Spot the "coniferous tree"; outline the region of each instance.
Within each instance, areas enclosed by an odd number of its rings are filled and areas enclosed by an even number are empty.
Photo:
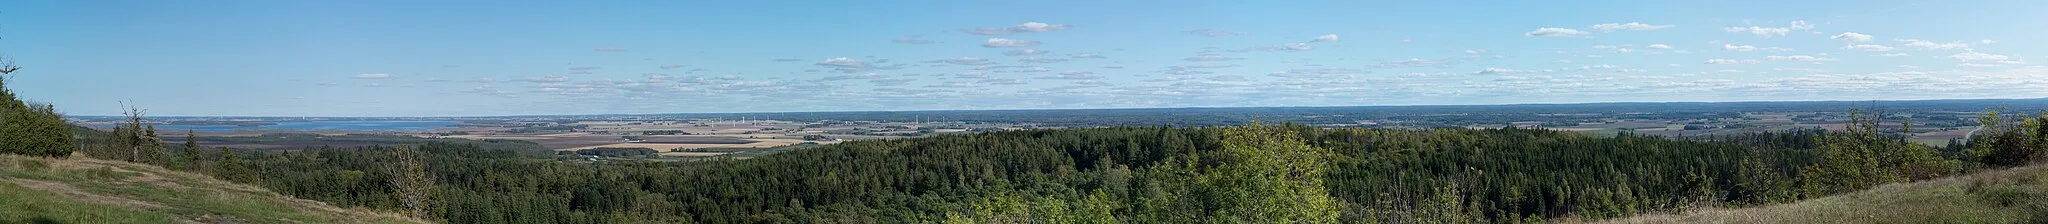
[[[180,170],[194,170],[199,167],[200,155],[194,131],[188,130],[185,137],[185,142],[179,152],[175,157],[176,161],[170,164],[172,168]]]
[[[218,164],[219,173],[215,174],[220,178],[232,182],[248,184],[257,184],[259,180],[258,174],[244,163],[233,151],[227,148],[221,148],[220,151],[221,158]]]
[[[53,157],[68,157],[74,150],[73,133],[51,104],[26,102],[6,87],[6,79],[19,68],[10,61],[0,56],[0,153]]]

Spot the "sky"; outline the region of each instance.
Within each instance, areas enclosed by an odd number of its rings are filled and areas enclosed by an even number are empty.
[[[23,68],[6,82],[18,94],[74,115],[118,115],[125,101],[158,116],[452,116],[911,110],[1514,104],[1524,103],[1881,100],[2048,97],[2048,13],[2048,1],[2020,0],[1966,1],[876,1],[64,1],[20,0],[0,2],[0,53]]]

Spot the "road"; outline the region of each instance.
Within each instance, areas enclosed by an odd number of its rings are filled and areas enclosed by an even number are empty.
[[[1976,133],[1984,129],[1984,125],[1979,125],[1974,129],[1966,134],[1963,138],[1964,141],[1968,141],[1973,139],[1972,136]]]

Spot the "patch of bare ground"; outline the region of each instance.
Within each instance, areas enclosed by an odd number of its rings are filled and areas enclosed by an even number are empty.
[[[111,205],[135,208],[148,209],[163,209],[167,207],[155,203],[120,197],[96,194],[81,190],[72,186],[61,183],[43,181],[24,179],[8,179],[6,180],[25,187],[52,192],[76,198],[82,201]]]

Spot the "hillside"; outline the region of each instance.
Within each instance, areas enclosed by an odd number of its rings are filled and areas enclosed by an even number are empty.
[[[1862,191],[1791,203],[1736,209],[1715,209],[1695,210],[1680,214],[1647,215],[1606,221],[1610,223],[2031,223],[2048,222],[2048,200],[2041,200],[2048,197],[2048,165],[2028,166],[1918,182],[1885,185]]]
[[[5,155],[0,155],[0,197],[8,200],[0,200],[0,223],[325,223],[419,223],[399,216],[360,209],[341,209],[319,202],[288,197],[258,187],[227,182],[199,174],[171,171],[153,166],[76,157],[65,159],[52,159]]]

